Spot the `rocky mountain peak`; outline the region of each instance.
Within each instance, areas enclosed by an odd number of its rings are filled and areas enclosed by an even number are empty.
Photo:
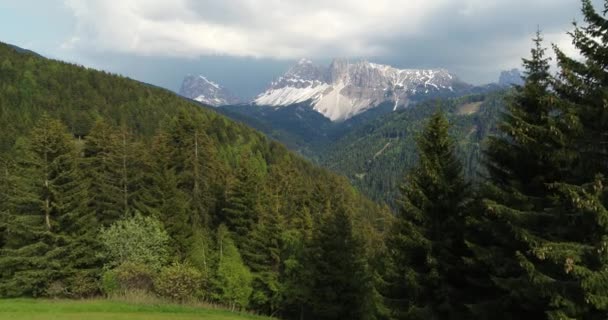
[[[223,105],[236,104],[240,102],[231,92],[218,84],[208,79],[202,75],[189,75],[184,78],[180,89],[179,94],[187,98],[191,99],[213,106],[219,106]]]
[[[302,59],[277,80],[272,82],[268,90],[257,97],[254,102],[259,105],[266,105],[278,107],[302,102],[310,101],[314,109],[333,121],[345,120],[387,101],[394,103],[394,109],[407,106],[412,95],[429,94],[452,91],[458,87],[468,86],[444,69],[423,70],[413,69],[398,69],[390,66],[377,64],[362,60],[349,61],[348,59],[341,58],[333,60],[327,69],[316,65],[307,59]]]
[[[523,85],[524,83],[520,70],[516,68],[510,70],[502,71],[499,77],[499,81],[498,84],[502,86]]]

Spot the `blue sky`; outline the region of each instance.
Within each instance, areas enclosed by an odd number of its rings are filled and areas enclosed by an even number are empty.
[[[528,54],[531,38],[538,25],[542,28],[548,41],[572,52],[566,32],[571,30],[571,22],[579,17],[580,0],[307,0],[205,0],[44,0],[0,0],[0,40],[36,51],[43,55],[125,75],[174,90],[178,88],[184,75],[201,73],[231,89],[240,96],[249,97],[264,89],[268,83],[301,57],[308,57],[321,64],[327,64],[334,57],[363,58],[404,68],[447,68],[467,81],[478,84],[494,81],[501,70],[519,66],[521,57]],[[605,1],[594,0],[598,7]]]

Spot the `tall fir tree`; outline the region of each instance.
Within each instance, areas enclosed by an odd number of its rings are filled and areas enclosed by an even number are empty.
[[[136,206],[139,211],[148,215],[157,216],[163,223],[172,240],[171,248],[174,250],[174,254],[181,259],[187,258],[194,240],[194,227],[191,222],[190,215],[190,198],[187,192],[181,189],[178,175],[174,167],[168,134],[162,130],[154,137],[148,161],[150,170],[144,178],[146,187],[143,191],[140,201]]]
[[[463,259],[469,255],[463,235],[465,230],[466,209],[470,199],[469,186],[463,177],[462,166],[457,158],[454,143],[448,133],[449,125],[443,113],[439,112],[432,116],[418,141],[418,165],[409,172],[401,189],[402,199],[398,216],[393,228],[389,233],[387,243],[389,254],[385,281],[386,285],[385,296],[387,306],[392,309],[391,317],[397,319],[457,319],[468,318],[464,304],[466,298],[465,289],[466,285]]]
[[[486,168],[489,174],[489,183],[483,185],[482,212],[474,224],[475,239],[470,241],[470,245],[476,255],[475,259],[477,266],[489,272],[485,282],[478,279],[480,298],[472,309],[479,317],[488,317],[498,309],[505,318],[533,315],[537,318],[543,318],[552,298],[542,289],[548,282],[541,260],[533,253],[533,246],[550,234],[549,223],[552,218],[546,211],[553,206],[550,184],[568,178],[571,166],[576,159],[576,154],[568,151],[567,147],[572,141],[572,132],[565,123],[565,119],[570,115],[564,104],[551,91],[552,78],[549,73],[549,60],[546,56],[546,50],[542,45],[540,30],[535,37],[530,59],[524,59],[525,81],[523,86],[517,87],[498,126],[500,134],[490,137],[485,155]]]
[[[308,316],[312,319],[330,320],[335,319],[367,319],[372,316],[366,308],[365,302],[371,293],[371,278],[368,272],[361,240],[355,233],[351,213],[347,207],[330,204],[307,250],[309,274],[307,281],[309,288],[308,292],[309,296],[310,312]]]
[[[165,140],[171,163],[171,167],[175,172],[178,178],[178,187],[189,196],[190,214],[190,224],[207,228],[211,227],[212,216],[215,212],[215,198],[217,183],[223,175],[223,169],[220,165],[217,158],[217,151],[211,140],[203,128],[202,124],[196,122],[192,115],[185,112],[181,112],[172,119],[166,129],[167,139]]]
[[[281,256],[283,229],[286,225],[278,211],[278,199],[274,196],[268,193],[264,193],[264,198],[268,201],[259,219],[243,244],[241,252],[245,263],[253,273],[253,293],[251,297],[251,306],[257,310],[261,310],[266,314],[273,315],[278,311],[281,301],[281,284],[279,279],[282,265]]]
[[[108,226],[115,221],[124,217],[135,209],[136,205],[140,201],[143,178],[143,174],[145,167],[143,149],[139,143],[134,142],[132,137],[126,128],[117,129],[102,120],[97,120],[86,139],[83,152],[85,159],[83,167],[89,183],[88,192],[91,196],[90,203],[90,208],[95,211],[97,218],[104,226]]]
[[[83,254],[85,243],[79,243],[75,236],[85,228],[95,228],[95,223],[87,218],[86,212],[82,206],[86,198],[76,159],[77,155],[73,139],[68,135],[67,129],[58,121],[43,115],[29,139],[20,141],[17,147],[18,160],[12,178],[14,187],[8,195],[8,215],[6,227],[6,243],[0,254],[0,268],[2,272],[0,283],[0,293],[5,296],[37,296],[46,294],[49,284],[69,278],[75,268],[85,268],[95,264],[90,255]]]
[[[222,209],[222,214],[223,222],[234,233],[234,239],[239,246],[244,243],[252,230],[258,219],[259,203],[258,195],[260,192],[260,177],[253,167],[250,154],[245,153],[241,155],[236,174],[231,185],[227,187],[227,194],[224,207]]]
[[[576,25],[571,35],[575,46],[584,59],[576,60],[568,57],[556,47],[559,71],[558,78],[554,85],[557,93],[565,103],[560,115],[568,128],[572,128],[574,140],[566,145],[569,152],[578,155],[576,161],[569,165],[571,173],[568,177],[548,184],[553,193],[554,205],[548,211],[551,217],[543,238],[535,241],[531,249],[537,259],[542,261],[543,269],[533,261],[526,266],[542,284],[541,289],[551,299],[547,313],[550,319],[603,319],[608,313],[608,282],[606,246],[608,228],[607,191],[604,187],[608,152],[606,126],[608,119],[605,102],[608,97],[608,35],[608,21],[605,17],[608,7],[608,1],[604,1],[604,15],[597,13],[590,0],[582,0],[585,26]]]
[[[581,155],[579,164],[576,169],[580,182],[591,182],[597,173],[607,176],[608,172],[608,136],[605,131],[608,126],[608,112],[605,107],[608,94],[608,20],[605,16],[608,11],[608,2],[604,0],[604,7],[603,14],[598,13],[590,0],[582,0],[582,9],[585,25],[581,26],[574,22],[574,31],[569,33],[575,46],[583,60],[569,57],[555,45],[555,49],[559,69],[558,80],[555,84],[555,88],[560,97],[564,99],[574,111],[576,117],[571,117],[568,124],[574,128],[580,129],[581,136],[577,142],[577,151]]]

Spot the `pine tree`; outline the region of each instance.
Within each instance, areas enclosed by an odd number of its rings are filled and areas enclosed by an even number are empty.
[[[88,192],[91,196],[90,204],[91,210],[95,211],[97,218],[104,226],[108,226],[115,221],[123,217],[133,210],[135,205],[139,200],[139,194],[142,187],[142,175],[145,168],[142,161],[144,157],[141,146],[133,141],[132,137],[125,128],[116,129],[104,121],[100,120],[96,122],[86,140],[83,152],[85,157],[84,168],[89,183]]]
[[[590,0],[582,0],[582,11],[585,22],[584,27],[574,23],[575,29],[570,34],[574,45],[582,57],[583,61],[569,57],[557,47],[555,47],[559,69],[559,80],[555,84],[556,91],[575,111],[576,117],[572,116],[568,120],[571,127],[581,129],[581,136],[577,144],[577,150],[581,155],[578,169],[579,181],[591,182],[597,173],[608,175],[608,136],[605,132],[608,122],[608,112],[605,107],[605,101],[608,95],[607,89],[608,85],[608,20],[605,15],[608,9],[608,2],[605,1],[603,15],[598,13]]]
[[[221,209],[225,225],[234,233],[234,238],[238,246],[242,247],[258,218],[259,203],[258,196],[260,183],[259,182],[260,178],[256,173],[250,162],[250,156],[244,154],[241,158],[237,169],[237,173],[233,183],[228,187],[225,206]]]
[[[282,261],[281,260],[282,236],[285,225],[278,211],[278,199],[266,193],[265,197],[270,200],[269,205],[261,215],[259,220],[253,228],[243,245],[242,253],[244,262],[248,265],[253,274],[253,281],[252,285],[254,290],[251,299],[251,304],[256,310],[260,310],[267,314],[273,314],[278,311],[281,301],[281,284],[279,281]]]
[[[388,236],[389,260],[385,279],[387,286],[385,295],[388,306],[393,309],[393,317],[399,319],[455,319],[466,318],[464,307],[464,281],[463,258],[468,255],[463,236],[466,216],[466,207],[469,200],[469,186],[464,179],[461,165],[456,156],[454,143],[448,134],[449,125],[444,115],[439,111],[432,117],[418,141],[419,157],[419,164],[409,172],[401,189],[402,201],[397,221]]]
[[[136,208],[140,211],[148,215],[156,216],[161,220],[172,240],[173,253],[181,259],[185,259],[188,255],[193,242],[194,228],[190,219],[190,198],[187,192],[180,188],[180,180],[172,161],[171,155],[172,153],[166,132],[160,131],[152,142],[150,157],[147,161],[150,169],[143,180],[145,187]]]
[[[314,235],[308,250],[308,260],[307,265],[310,273],[307,281],[309,286],[308,297],[311,308],[312,318],[324,320],[335,319],[365,319],[370,316],[365,309],[365,301],[369,298],[371,281],[363,252],[363,244],[354,232],[351,214],[346,207],[336,206],[330,209]]]
[[[486,168],[489,174],[489,182],[482,187],[484,200],[480,203],[482,212],[472,224],[475,235],[469,244],[475,253],[474,265],[490,273],[478,279],[480,297],[473,309],[478,316],[485,317],[495,314],[497,309],[501,310],[500,314],[505,318],[533,315],[537,318],[545,317],[545,312],[549,307],[549,298],[541,288],[546,280],[533,266],[537,259],[532,248],[548,234],[550,217],[546,211],[552,207],[552,193],[549,184],[567,178],[576,155],[567,151],[566,146],[572,142],[572,133],[563,120],[570,115],[562,102],[551,91],[552,78],[549,73],[549,60],[542,45],[540,30],[535,37],[530,59],[524,59],[525,75],[525,85],[516,88],[499,125],[500,134],[489,138],[488,146],[485,154]]]
[[[0,282],[0,293],[5,296],[19,296],[23,295],[38,296],[46,293],[47,286],[55,281],[60,281],[70,276],[74,268],[84,268],[96,263],[88,255],[82,256],[83,246],[74,238],[82,228],[94,228],[94,222],[87,220],[81,204],[85,202],[85,196],[78,171],[74,144],[66,129],[59,121],[43,116],[38,125],[32,132],[30,139],[20,141],[18,145],[16,169],[12,176],[14,188],[7,196],[9,202],[6,229],[6,242],[0,256],[0,268],[2,275]]]
[[[216,150],[210,139],[199,123],[185,112],[180,112],[177,117],[173,118],[166,131],[167,137],[166,141],[171,163],[171,167],[177,175],[179,188],[189,196],[190,214],[190,223],[194,226],[203,226],[208,229],[211,225],[211,219],[215,209],[215,201],[213,201],[216,190],[217,181],[223,175],[223,171],[217,160]]]
[[[543,221],[545,227],[541,235],[531,234],[529,242],[532,257],[526,257],[523,264],[536,285],[549,300],[547,314],[550,319],[604,319],[608,311],[608,300],[606,244],[608,231],[608,213],[606,209],[607,191],[604,184],[608,151],[605,128],[608,120],[608,114],[605,109],[605,101],[608,96],[608,73],[605,69],[608,65],[608,20],[596,12],[590,1],[583,0],[583,13],[586,24],[583,28],[575,24],[575,30],[571,34],[575,46],[584,58],[582,62],[569,58],[556,47],[560,75],[554,85],[557,93],[563,102],[559,114],[566,128],[570,129],[565,152],[576,155],[567,167],[570,173],[554,181],[548,181],[547,186],[552,192],[553,205],[545,210],[550,218]],[[606,1],[604,15],[608,7]]]

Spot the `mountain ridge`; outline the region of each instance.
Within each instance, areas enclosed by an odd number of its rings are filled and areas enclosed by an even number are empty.
[[[313,109],[333,121],[344,121],[388,101],[394,103],[394,110],[408,106],[411,97],[417,94],[430,94],[453,91],[474,87],[460,80],[446,69],[400,69],[363,60],[352,62],[347,59],[336,59],[326,68],[315,65],[308,59],[302,59],[279,78],[271,83],[268,89],[254,99],[252,104],[279,107],[310,101]]]

